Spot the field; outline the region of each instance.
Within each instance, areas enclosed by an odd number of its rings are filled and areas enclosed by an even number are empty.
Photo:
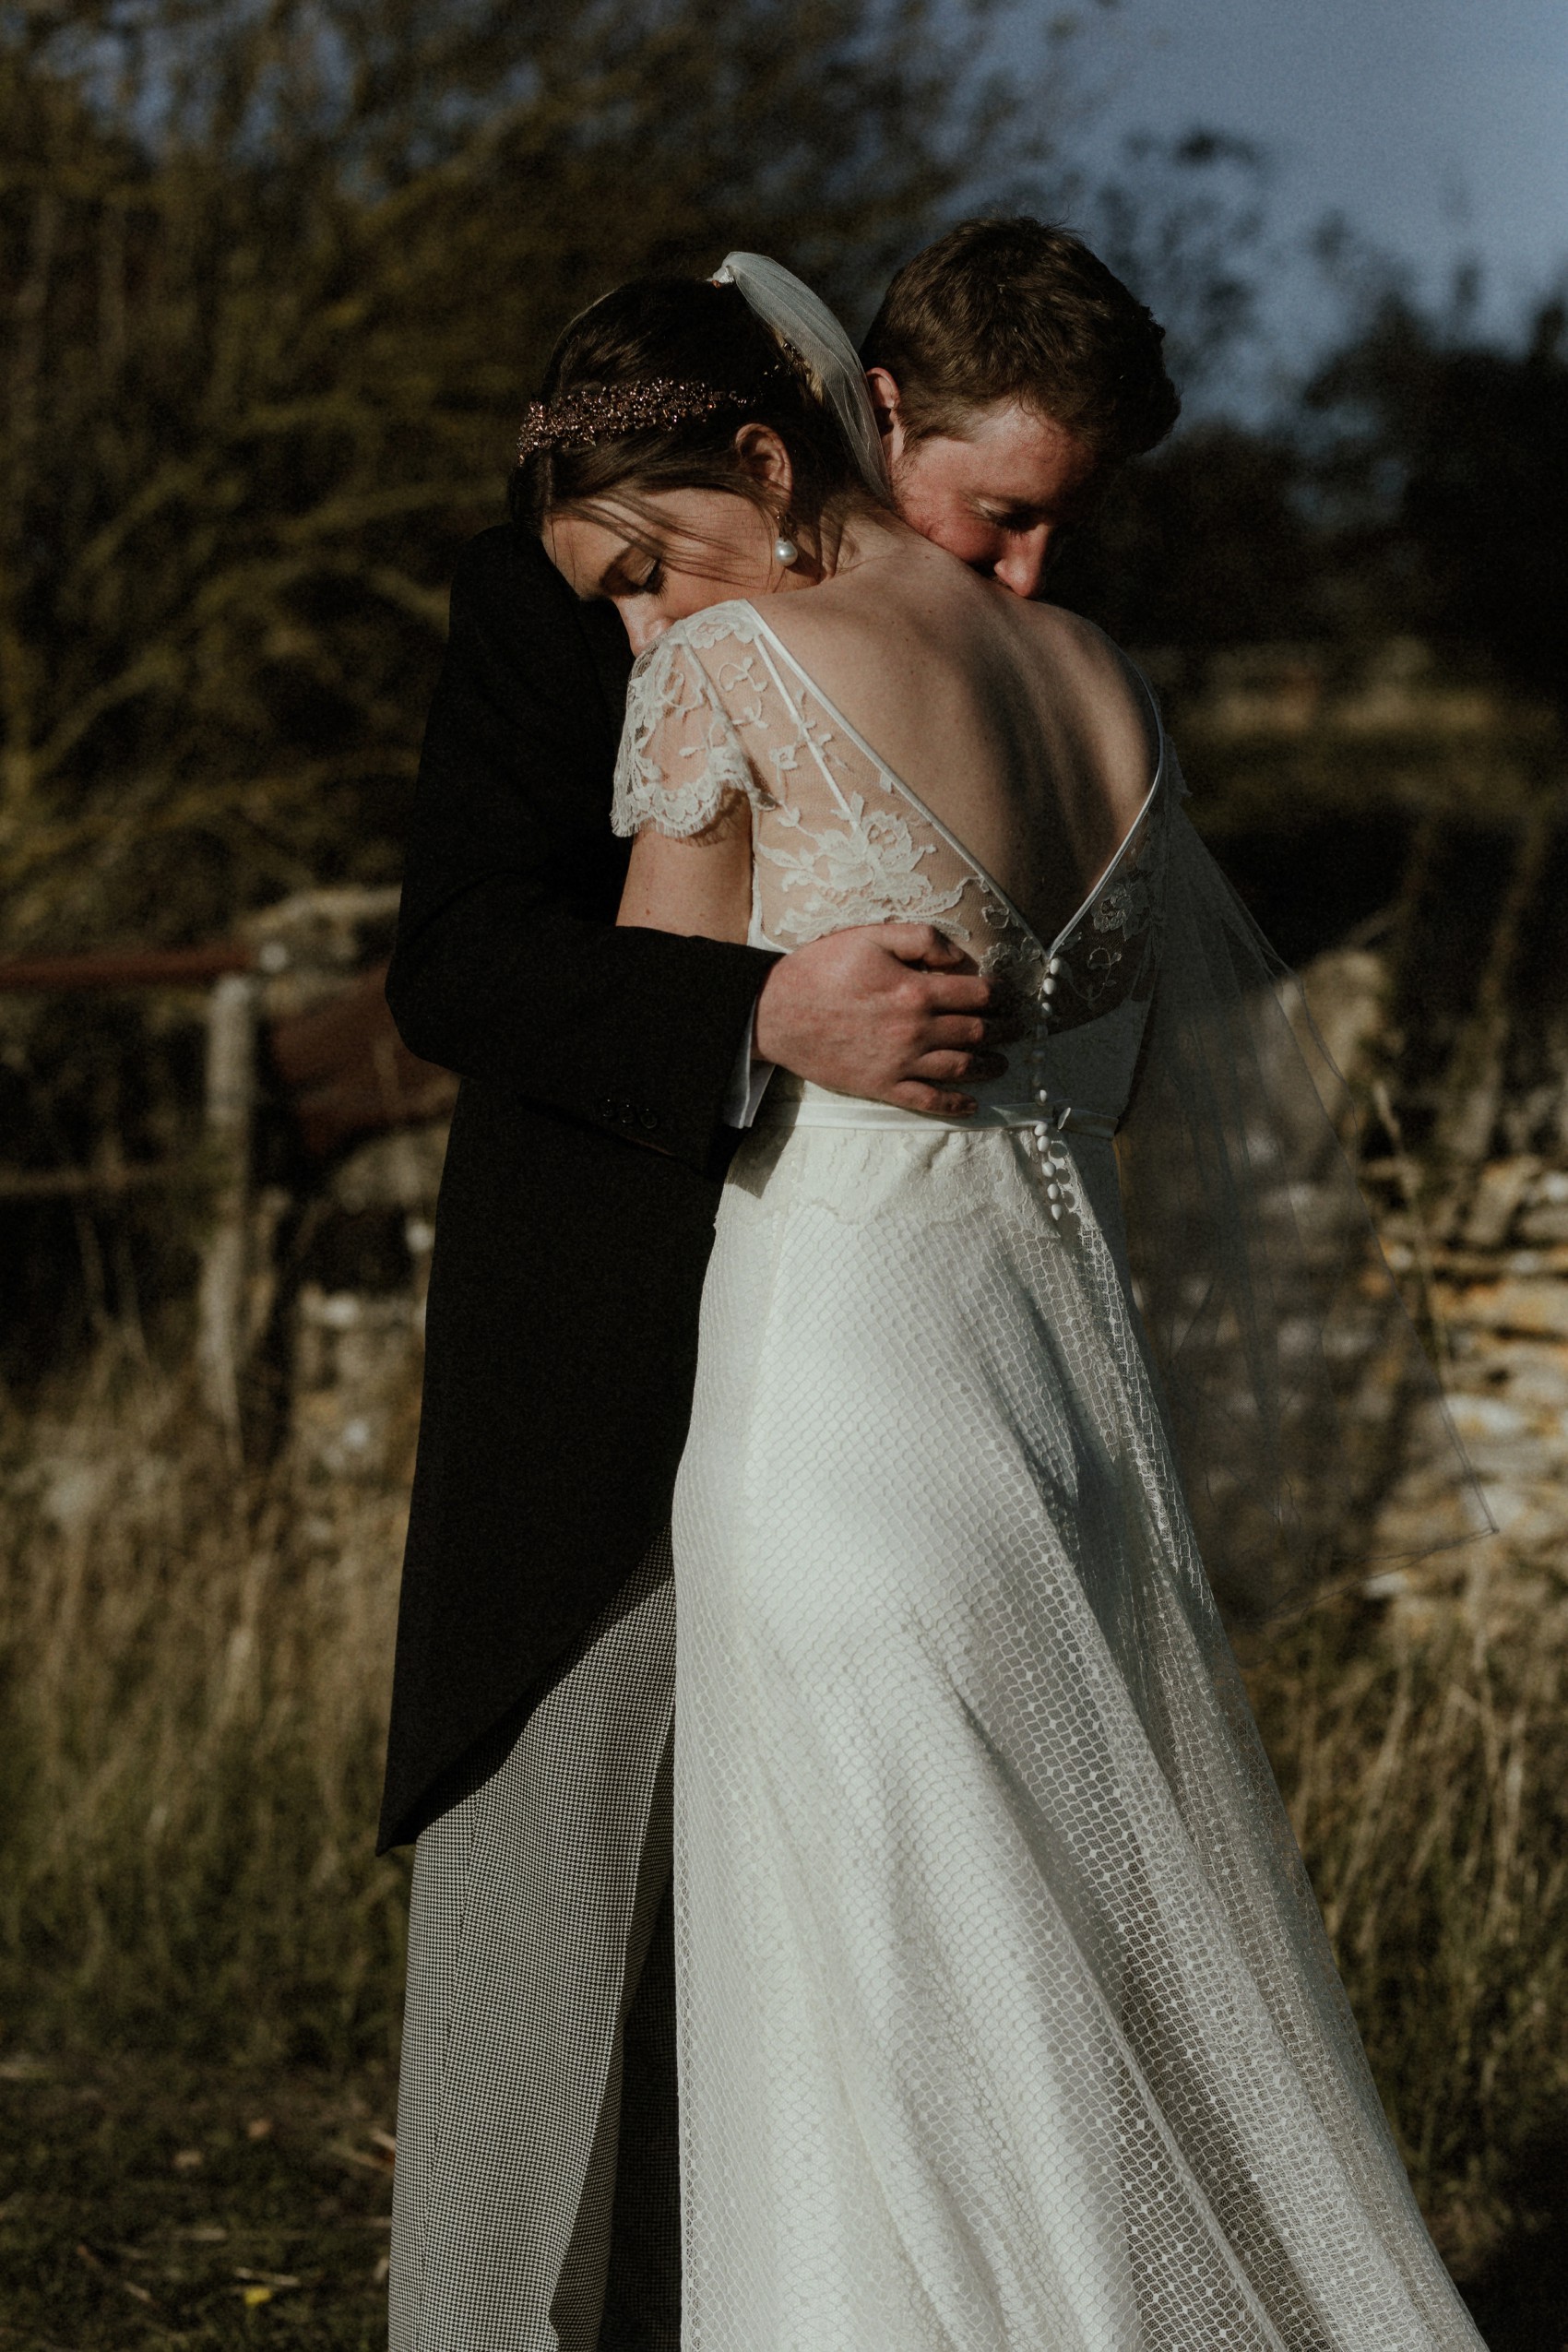
[[[406,1863],[370,1854],[400,1528],[400,1482],[307,1491],[289,1461],[239,1475],[188,1386],[125,1344],[105,1344],[87,1377],[10,1418],[0,1486],[0,1627],[8,1724],[0,1795],[0,2345],[67,2347],[255,2343],[271,2331],[300,2346],[362,2346],[380,2341]],[[1248,1670],[1381,2085],[1430,2221],[1498,2352],[1568,2341],[1568,2067],[1560,2026],[1568,1995],[1568,1600],[1551,1579],[1510,1580],[1495,1549],[1432,1570],[1420,1599],[1336,1601],[1276,1636]]]

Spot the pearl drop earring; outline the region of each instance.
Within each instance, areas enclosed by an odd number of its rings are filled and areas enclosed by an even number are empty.
[[[773,545],[773,553],[776,561],[782,568],[790,568],[798,562],[800,551],[795,541],[788,536],[781,527]]]

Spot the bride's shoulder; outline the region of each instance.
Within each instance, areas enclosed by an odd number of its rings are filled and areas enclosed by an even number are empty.
[[[1069,609],[1041,601],[1020,604],[1017,600],[1009,600],[1023,618],[1041,654],[1069,677],[1081,681],[1086,688],[1101,695],[1119,693],[1144,710],[1155,703],[1147,680],[1125,651],[1090,619]]]
[[[1036,636],[1045,649],[1109,670],[1131,671],[1132,663],[1114,641],[1089,618],[1070,609],[1041,600],[1027,601],[1010,598],[1008,601]]]
[[[1043,602],[1024,604],[1011,599],[1054,721],[1119,772],[1134,778],[1155,768],[1164,754],[1164,728],[1156,696],[1141,671],[1110,636],[1081,613]]]
[[[699,656],[727,643],[754,643],[762,632],[758,614],[750,604],[742,600],[731,600],[714,604],[673,621],[637,659],[633,674],[687,651]]]

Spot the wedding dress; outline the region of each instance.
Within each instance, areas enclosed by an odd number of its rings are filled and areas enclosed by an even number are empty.
[[[731,601],[675,625],[636,671],[617,781],[616,826],[695,836],[741,795],[751,806],[754,944],[788,949],[838,927],[893,918],[936,923],[1035,1007],[1032,1038],[961,1125],[775,1081],[727,1181],[705,1296],[695,1408],[676,1500],[677,1727],[675,1793],[685,2319],[689,2352],[1407,2352],[1479,2341],[1420,2221],[1204,1574],[1178,1432],[1203,1420],[1156,1312],[1139,1316],[1113,1140],[1146,1087],[1165,1105],[1167,1142],[1235,1078],[1234,1023],[1257,992],[1246,973],[1199,1012],[1166,981],[1216,956],[1234,977],[1241,949],[1187,936],[1217,902],[1165,739],[1138,818],[1072,919],[1049,939],[822,694],[757,609]],[[1215,1196],[1230,1248],[1247,1247],[1235,1170],[1257,1136],[1214,1146],[1189,1192]],[[1184,1267],[1184,1331],[1218,1328],[1208,1307],[1243,1281]],[[1210,1382],[1231,1442],[1289,1421],[1288,1408],[1238,1418],[1231,1372]],[[1255,1374],[1263,1310],[1224,1314]],[[1288,1301],[1274,1301],[1282,1362],[1302,1359]]]

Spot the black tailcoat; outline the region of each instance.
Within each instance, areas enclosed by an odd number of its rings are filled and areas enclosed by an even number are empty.
[[[478,1749],[519,1728],[563,1654],[635,1567],[665,1518],[689,1416],[700,1295],[722,1170],[736,1137],[721,1122],[725,1094],[770,956],[742,946],[613,926],[628,850],[609,830],[612,779],[630,657],[613,612],[577,602],[531,538],[502,526],[465,548],[453,584],[450,641],[424,739],[387,999],[410,1050],[461,1075],[438,1211],[428,1316],[423,1410],[401,1598],[381,1843],[407,1840],[456,1795]]]

